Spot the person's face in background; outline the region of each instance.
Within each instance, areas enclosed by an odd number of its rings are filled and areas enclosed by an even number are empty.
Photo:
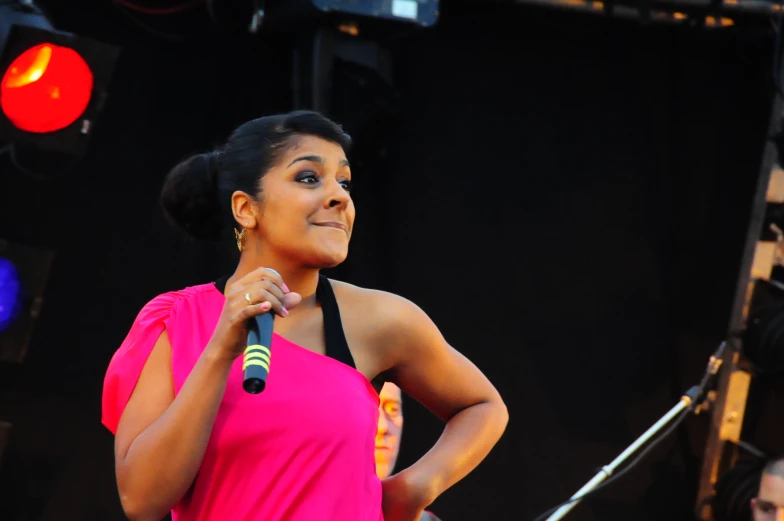
[[[784,521],[784,478],[776,475],[764,473],[761,478],[759,494],[756,498],[752,500],[752,509],[754,521]]]
[[[403,423],[401,391],[394,383],[386,382],[380,393],[379,417],[378,428],[375,443],[375,456],[377,476],[381,479],[388,477],[393,471],[399,452]]]

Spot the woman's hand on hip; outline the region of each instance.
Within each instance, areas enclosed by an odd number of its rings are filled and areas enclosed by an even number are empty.
[[[429,487],[425,484],[419,484],[404,471],[382,480],[382,508],[385,521],[418,521],[426,508],[432,501],[429,495]]]

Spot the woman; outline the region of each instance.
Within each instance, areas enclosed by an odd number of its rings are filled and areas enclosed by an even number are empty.
[[[355,212],[350,195],[351,173],[345,154],[351,140],[337,125],[312,111],[256,119],[237,128],[219,151],[191,157],[173,169],[162,188],[162,203],[172,221],[197,238],[216,239],[233,229],[241,256],[236,271],[227,279],[160,295],[143,307],[124,342],[111,361],[104,384],[103,422],[115,435],[116,474],[123,508],[131,520],[158,520],[171,510],[174,521],[209,520],[310,521],[319,520],[416,521],[429,503],[471,471],[497,442],[507,423],[507,410],[496,390],[473,364],[448,345],[428,317],[412,303],[392,294],[365,289],[319,276],[319,269],[336,266],[346,258]],[[385,379],[392,381],[446,422],[445,432],[434,447],[414,465],[380,482],[376,475],[373,456],[379,401],[377,392]],[[247,343],[247,320],[266,312],[276,312],[269,377],[264,392],[254,395],[242,391],[242,353]]]

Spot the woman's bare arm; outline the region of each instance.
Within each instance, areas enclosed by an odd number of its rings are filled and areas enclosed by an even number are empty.
[[[428,504],[474,469],[487,455],[503,433],[508,421],[508,411],[497,390],[476,366],[448,344],[436,326],[422,310],[412,303],[398,296],[382,292],[373,292],[375,321],[379,326],[376,337],[391,379],[409,395],[447,423],[444,432],[432,449],[413,465],[401,472],[409,483],[413,483],[422,495],[424,504]]]
[[[171,347],[165,330],[156,343],[146,363],[131,397],[121,417],[115,439],[115,454],[117,482],[123,509],[131,521],[159,521],[189,489],[201,464],[225,388],[232,360],[215,355],[208,345],[175,398],[174,394],[171,361]]]

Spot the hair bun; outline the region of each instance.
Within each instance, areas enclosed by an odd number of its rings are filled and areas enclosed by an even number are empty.
[[[221,237],[221,219],[217,188],[218,164],[218,152],[212,152],[194,155],[175,166],[166,176],[161,193],[161,203],[170,220],[188,234],[198,239],[217,240]]]

